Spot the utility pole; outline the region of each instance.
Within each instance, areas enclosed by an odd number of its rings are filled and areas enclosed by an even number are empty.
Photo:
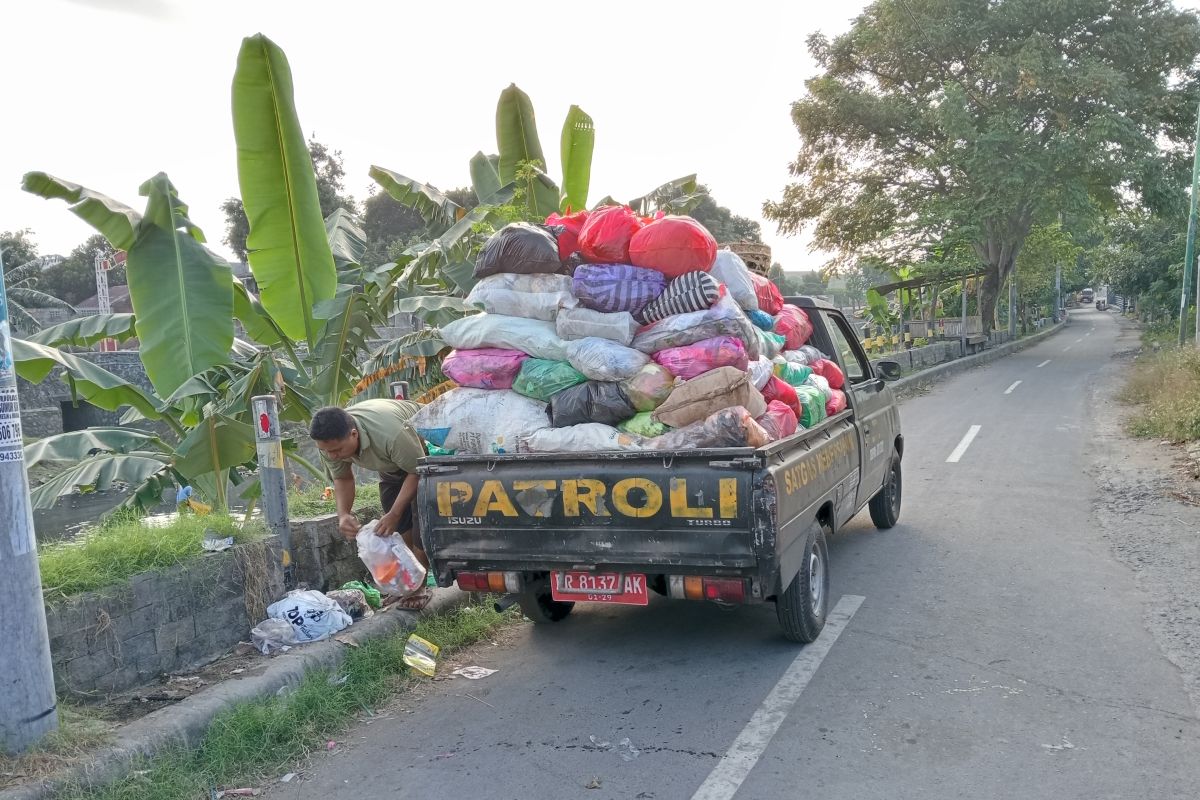
[[[0,751],[11,753],[24,752],[58,727],[57,703],[27,475],[23,458],[23,441],[3,271],[3,260],[0,252],[0,518],[5,521],[0,530],[0,637],[5,645],[0,651]]]
[[[1200,111],[1198,111],[1194,143],[1193,171],[1191,189],[1189,220],[1187,231],[1183,272],[1178,343],[1181,347],[1185,343],[1187,331],[1187,313],[1191,299],[1196,267],[1195,244],[1197,228],[1198,206],[1198,190],[1200,190]]]
[[[1015,339],[1017,330],[1016,307],[1017,306],[1016,269],[1015,264],[1009,280],[1009,300],[1008,331],[1010,340]]]
[[[285,467],[278,415],[278,400],[275,395],[252,396],[252,404],[255,426],[257,456],[262,493],[262,506],[268,529],[279,538],[281,549],[281,562],[286,590],[295,589],[294,565],[292,561]]]

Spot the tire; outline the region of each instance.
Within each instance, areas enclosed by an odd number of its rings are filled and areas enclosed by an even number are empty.
[[[536,624],[547,624],[557,622],[566,618],[575,606],[575,602],[562,602],[552,599],[550,592],[543,589],[543,591],[525,593],[519,597],[518,603],[524,615]]]
[[[891,462],[886,480],[879,492],[869,502],[869,510],[872,521],[878,529],[883,530],[892,528],[898,520],[900,514],[902,495],[902,478],[901,461],[898,455],[894,455]]]
[[[785,637],[791,641],[804,644],[814,641],[824,627],[828,610],[830,583],[825,527],[815,527],[808,535],[803,566],[782,594],[776,598],[777,616]]]

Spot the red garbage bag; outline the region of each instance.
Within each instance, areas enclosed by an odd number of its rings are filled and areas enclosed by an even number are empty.
[[[552,228],[556,234],[560,260],[565,262],[575,253],[579,250],[579,240],[580,234],[589,217],[589,212],[585,210],[565,215],[561,215],[556,212],[549,215],[546,219],[546,225]]]
[[[748,358],[744,345],[739,339],[728,336],[721,336],[707,339],[693,344],[661,350],[653,356],[653,360],[677,378],[688,380],[713,369],[726,366],[732,366],[742,371],[746,371],[748,367]]]
[[[644,222],[629,207],[613,206],[604,206],[591,212],[579,233],[578,242],[579,251],[585,260],[592,263],[611,263],[626,264],[630,263],[630,243],[636,233],[643,228]]]
[[[779,313],[784,304],[783,298],[777,286],[767,278],[751,272],[751,278],[753,282],[760,310],[773,316]]]
[[[826,403],[826,412],[827,416],[832,416],[845,410],[847,406],[847,398],[843,391],[835,389],[831,389],[832,393]]]
[[[768,404],[767,412],[756,420],[759,424],[776,441],[790,436],[798,430],[798,420],[796,414],[789,406],[775,399]]]
[[[716,257],[717,245],[715,238],[705,227],[690,217],[669,215],[648,224],[634,235],[628,248],[633,265],[658,270],[671,279],[689,272],[711,270]]]
[[[827,380],[831,389],[843,389],[845,384],[844,374],[840,367],[834,362],[828,359],[821,358],[811,365],[814,373],[821,376]]]
[[[796,350],[805,345],[813,333],[813,326],[806,312],[792,305],[786,305],[778,313],[775,323],[774,332],[785,337],[785,350]]]
[[[799,398],[795,388],[776,376],[772,376],[761,392],[763,397],[769,404],[773,401],[778,401],[789,407],[798,420],[801,414],[801,408]]]

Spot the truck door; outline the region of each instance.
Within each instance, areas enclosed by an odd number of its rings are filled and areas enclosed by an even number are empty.
[[[830,341],[823,349],[835,359],[844,372],[846,380],[845,391],[849,407],[853,412],[859,435],[861,460],[860,479],[854,511],[862,507],[881,487],[889,466],[893,448],[891,443],[893,438],[891,414],[893,400],[882,379],[874,375],[857,339],[842,314],[822,310],[821,315]]]

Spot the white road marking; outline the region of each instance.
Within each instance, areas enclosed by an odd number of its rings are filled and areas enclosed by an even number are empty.
[[[1071,345],[1068,345],[1068,346],[1064,348],[1063,353],[1067,352],[1071,349]]]
[[[693,796],[691,800],[731,800],[756,764],[828,653],[864,600],[862,596],[844,595],[829,614],[824,629],[816,641],[805,646],[770,692],[726,753]]]
[[[1075,343],[1080,343],[1083,341],[1083,337],[1081,337],[1076,340],[1075,339]]]
[[[1012,393],[1023,381],[1021,380],[1017,380],[1010,386],[1005,390],[1004,394],[1007,395]]]
[[[1038,365],[1037,366],[1036,368],[1040,368],[1045,366],[1051,363],[1051,359],[1047,359]]]
[[[981,425],[972,425],[954,450],[946,460],[947,463],[958,463],[981,429]]]

